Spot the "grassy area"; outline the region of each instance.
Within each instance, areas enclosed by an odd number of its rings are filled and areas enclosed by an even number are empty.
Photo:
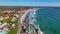
[[[4,22],[11,23],[13,22],[11,21],[11,18],[6,18],[8,19],[0,20],[0,22]],[[15,22],[12,23],[15,23],[19,22],[18,21],[18,18],[17,17]]]
[[[7,33],[10,34],[16,34],[18,29],[18,26],[14,26],[16,27],[11,27],[9,32]]]
[[[10,23],[11,22],[11,18],[6,18],[8,19],[1,20],[0,22],[6,22]]]
[[[16,34],[18,29],[18,19],[17,17],[15,22],[12,22],[11,19],[11,18],[8,18],[0,21],[1,22],[5,23],[3,22],[12,23],[16,24],[15,25],[15,27],[12,27],[11,25],[10,30],[7,34]]]
[[[3,22],[11,23],[13,23],[17,26],[13,27],[11,25],[10,30],[7,34],[16,34],[18,29],[18,19],[17,17],[15,22],[12,22],[11,19],[11,18],[8,18],[0,21],[1,22],[5,23]]]
[[[15,22],[14,22],[16,26],[15,27],[11,27],[9,32],[6,34],[16,34],[18,29],[18,17]]]

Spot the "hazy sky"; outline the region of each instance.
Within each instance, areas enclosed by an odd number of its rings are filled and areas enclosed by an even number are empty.
[[[60,6],[60,0],[0,0],[0,6],[5,6],[3,5],[8,6]]]

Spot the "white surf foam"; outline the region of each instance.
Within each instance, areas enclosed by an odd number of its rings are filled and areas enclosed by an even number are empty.
[[[43,32],[40,30],[39,26],[34,23],[36,22],[35,16],[36,17],[36,12],[38,9],[35,8],[35,9],[29,9],[29,10],[26,10],[26,13],[21,17],[20,22],[21,22],[21,25],[25,19],[27,15],[29,13],[29,17],[28,20],[29,20],[29,24],[33,24],[34,26],[39,29],[38,34],[43,34]],[[30,12],[30,13],[29,12]]]

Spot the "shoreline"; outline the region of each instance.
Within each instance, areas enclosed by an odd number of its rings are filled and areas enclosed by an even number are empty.
[[[26,10],[26,13],[24,14],[23,15],[20,19],[20,23],[23,24],[24,22],[25,17],[26,19],[27,13],[28,13],[32,11],[32,10],[36,10],[37,8],[33,9]],[[42,34],[44,33],[40,30],[39,25],[37,29],[39,30],[38,33],[38,34]],[[39,9],[39,8],[38,7],[38,9]],[[32,25],[33,25],[33,24],[32,23]],[[36,27],[36,26],[35,25],[35,27]]]
[[[28,13],[32,11],[30,10],[35,10],[37,8],[25,10],[26,11],[25,14],[24,13],[20,19],[21,25],[23,23],[25,18],[26,18],[27,14]]]

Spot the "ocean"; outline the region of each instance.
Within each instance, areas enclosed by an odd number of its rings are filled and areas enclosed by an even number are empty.
[[[60,8],[45,8],[41,9],[40,7],[40,9],[36,11],[36,18],[35,16],[36,20],[36,23],[34,24],[39,24],[40,26],[41,31],[42,31],[46,34],[60,34]]]
[[[48,8],[41,8],[37,10],[33,10],[26,14],[27,15],[24,21],[25,21],[25,23],[33,24],[35,27],[35,25],[39,25],[41,31],[45,33],[43,34],[60,34],[60,8],[54,8],[50,7]]]

